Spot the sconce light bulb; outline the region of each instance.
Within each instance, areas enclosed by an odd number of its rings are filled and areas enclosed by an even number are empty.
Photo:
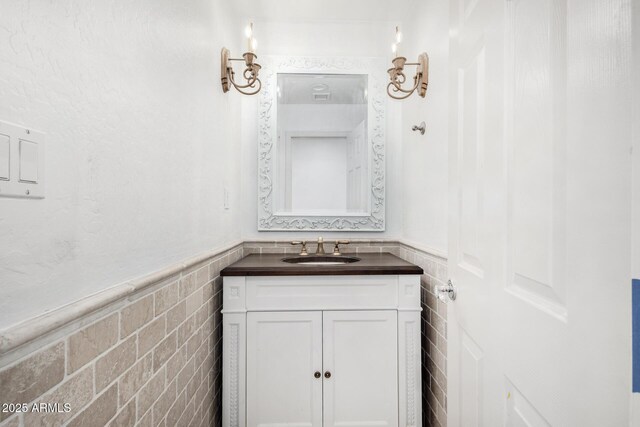
[[[402,32],[398,31],[397,30],[396,37],[396,43],[401,43],[402,41],[403,36]]]
[[[252,38],[251,43],[252,51],[256,52],[255,51],[257,48],[258,43],[256,38]]]
[[[397,52],[397,45],[398,44],[394,43],[391,48],[392,48],[392,51],[395,55]]]
[[[252,36],[252,24],[249,24],[245,29],[245,34],[247,38],[253,37]]]

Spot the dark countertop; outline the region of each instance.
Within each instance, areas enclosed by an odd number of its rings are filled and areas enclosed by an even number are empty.
[[[360,261],[348,264],[336,265],[308,265],[283,262],[281,259],[298,256],[289,254],[252,254],[225,268],[221,272],[221,276],[294,276],[317,275],[405,275],[409,274],[418,275],[423,274],[423,269],[400,258],[390,253],[366,253],[354,254],[348,253],[342,255],[360,258]]]

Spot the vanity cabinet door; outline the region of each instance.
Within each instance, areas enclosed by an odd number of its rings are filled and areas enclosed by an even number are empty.
[[[247,314],[247,427],[265,426],[322,427],[322,421],[322,317],[322,311],[315,312],[251,312]]]
[[[327,311],[323,313],[324,413],[324,427],[355,426],[398,426],[397,326],[397,311]]]

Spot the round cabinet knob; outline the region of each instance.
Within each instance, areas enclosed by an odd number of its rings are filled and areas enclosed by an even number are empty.
[[[318,371],[317,371],[314,373],[314,377],[317,379],[321,377],[321,373]]]
[[[331,373],[328,371],[327,370],[324,374],[324,377],[328,379],[331,378]]]

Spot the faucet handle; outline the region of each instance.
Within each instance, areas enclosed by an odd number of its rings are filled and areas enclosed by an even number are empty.
[[[292,240],[291,245],[302,245],[301,250],[302,251],[298,254],[301,256],[305,256],[308,255],[307,249],[306,246],[306,241],[293,241]]]
[[[339,240],[335,241],[335,247],[334,245],[333,255],[339,256],[341,254],[340,250],[339,245],[347,245],[351,242],[348,240]]]

